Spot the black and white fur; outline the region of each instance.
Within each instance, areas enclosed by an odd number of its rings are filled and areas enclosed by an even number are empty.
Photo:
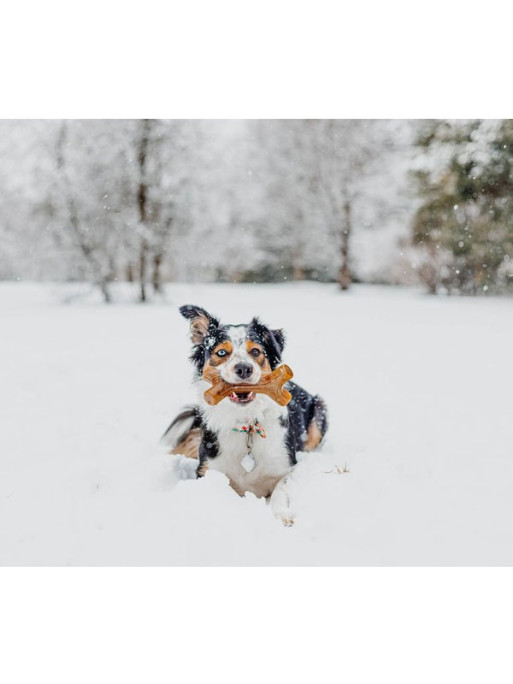
[[[285,340],[282,330],[271,330],[254,317],[249,324],[223,325],[216,318],[197,306],[187,305],[180,308],[181,314],[190,321],[190,334],[193,345],[191,359],[195,367],[194,383],[198,394],[198,404],[185,410],[174,419],[162,438],[164,444],[175,453],[181,453],[180,449],[192,435],[196,436],[198,444],[198,477],[202,476],[207,468],[222,472],[228,477],[233,488],[242,496],[247,491],[269,500],[276,516],[281,518],[285,524],[293,524],[293,515],[286,489],[287,478],[296,464],[298,452],[315,448],[325,435],[327,428],[327,413],[325,404],[320,397],[312,395],[291,381],[285,386],[293,396],[287,407],[280,406],[267,396],[260,393],[227,397],[214,406],[207,405],[202,394],[211,386],[201,377],[206,364],[215,364],[222,378],[229,383],[258,383],[263,372],[280,366]],[[255,424],[255,420],[265,429],[266,439],[254,433],[251,451],[257,465],[248,473],[240,464],[247,451],[247,436],[232,429],[243,425]],[[261,350],[258,360],[247,349],[253,344]],[[232,351],[219,355],[220,345]]]

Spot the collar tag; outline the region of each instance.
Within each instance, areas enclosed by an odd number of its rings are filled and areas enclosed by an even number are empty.
[[[254,457],[251,452],[248,452],[241,460],[241,465],[244,470],[248,473],[252,472],[256,466],[256,462]]]

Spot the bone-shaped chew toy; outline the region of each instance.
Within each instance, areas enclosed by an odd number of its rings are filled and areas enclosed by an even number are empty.
[[[213,386],[204,392],[204,399],[210,405],[215,405],[228,396],[233,392],[249,392],[262,393],[267,395],[279,405],[284,406],[288,404],[291,398],[291,394],[282,386],[293,377],[293,373],[288,365],[284,364],[275,369],[271,373],[263,374],[258,384],[230,384],[223,380],[216,368],[211,367],[206,369],[203,374],[203,378]]]

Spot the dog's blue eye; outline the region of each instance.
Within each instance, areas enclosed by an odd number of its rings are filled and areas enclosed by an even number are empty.
[[[256,347],[252,349],[250,353],[253,357],[258,357],[261,353],[261,351],[257,348]]]
[[[216,352],[216,354],[221,357],[222,357],[227,355],[227,351],[223,349],[221,349]]]

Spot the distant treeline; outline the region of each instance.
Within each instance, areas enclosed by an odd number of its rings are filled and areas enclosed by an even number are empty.
[[[292,120],[235,121],[143,120],[2,121],[0,127],[0,279],[24,279],[88,281],[97,285],[108,302],[112,281],[136,281],[142,302],[160,292],[167,281],[260,282],[309,279],[338,282],[343,290],[353,282],[425,283],[430,291],[478,293],[507,290],[512,278],[511,121],[468,121]]]

